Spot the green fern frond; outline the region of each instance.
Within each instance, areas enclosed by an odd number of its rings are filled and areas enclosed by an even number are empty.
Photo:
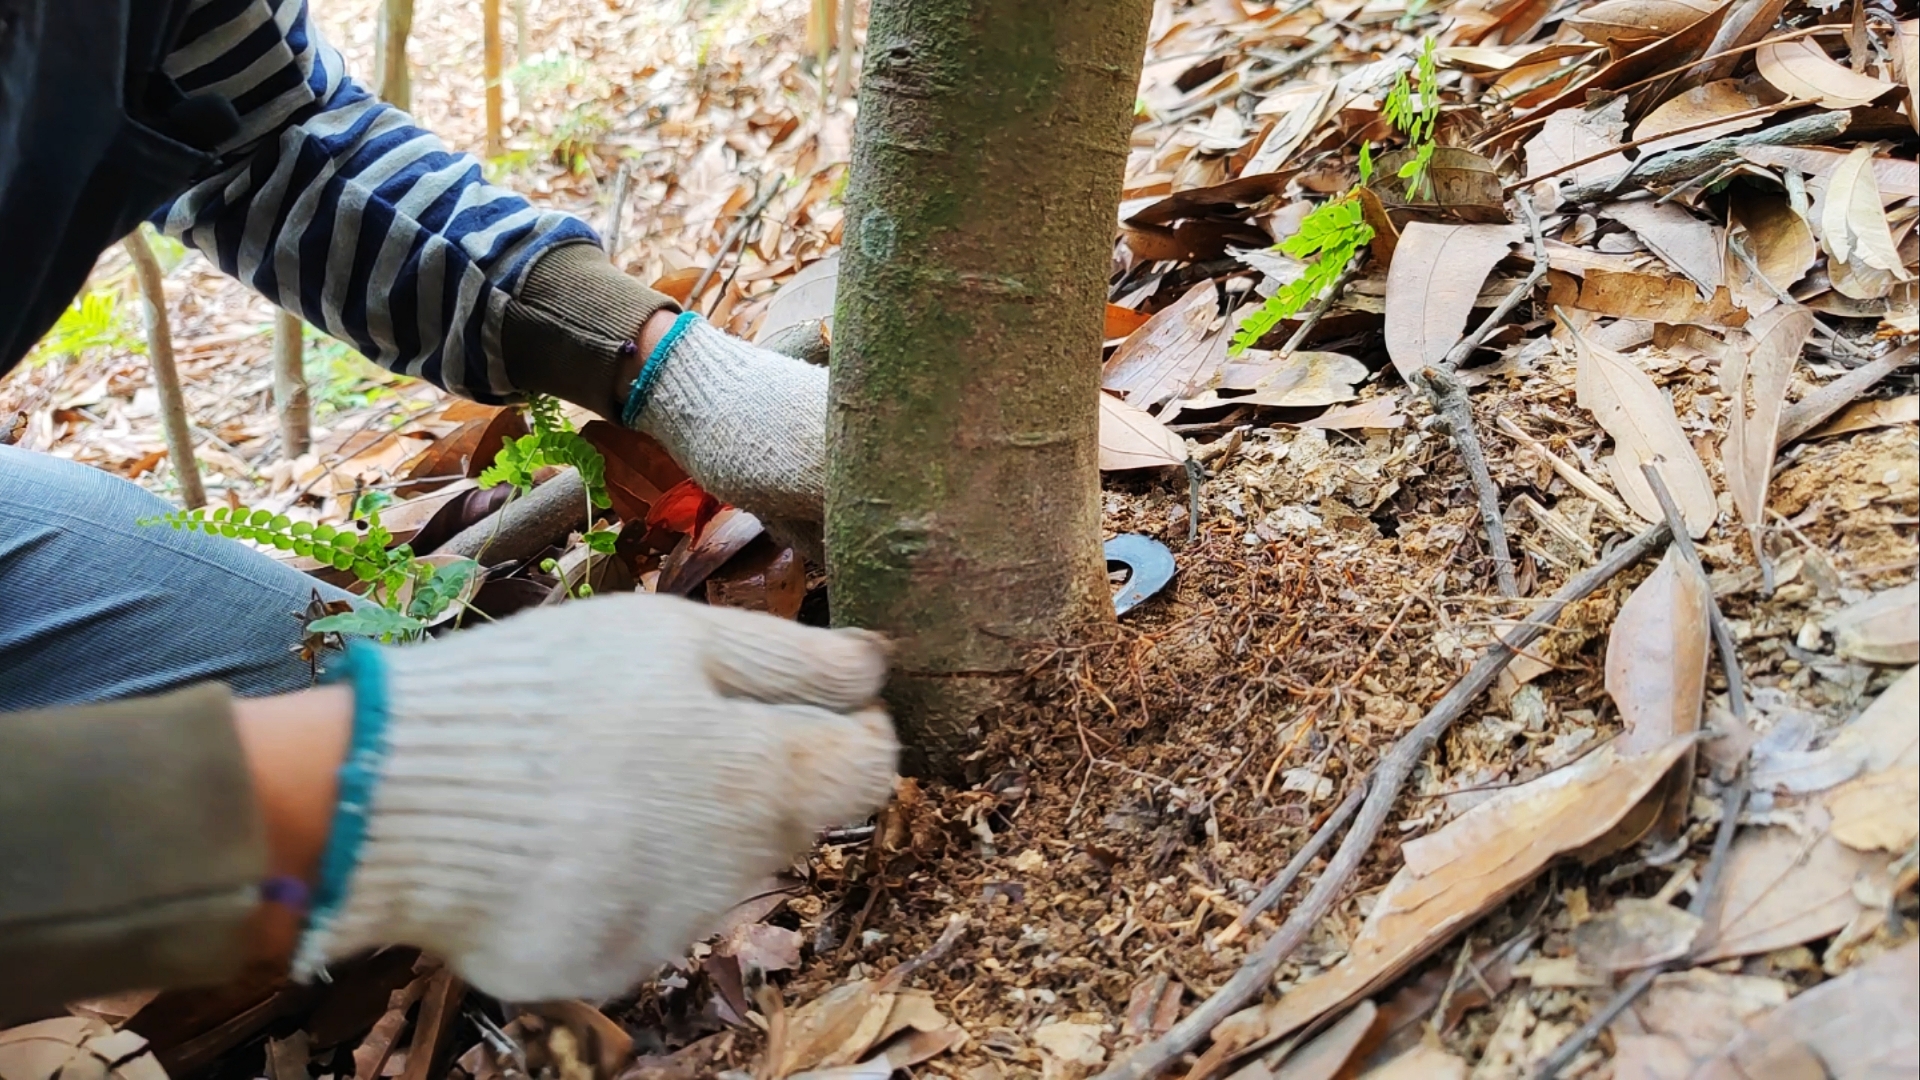
[[[1306,263],[1301,277],[1284,285],[1242,321],[1229,346],[1229,355],[1239,356],[1284,321],[1293,317],[1332,288],[1354,256],[1372,240],[1375,231],[1365,222],[1358,198],[1352,193],[1319,206],[1302,221],[1300,230],[1277,246],[1281,252]]]

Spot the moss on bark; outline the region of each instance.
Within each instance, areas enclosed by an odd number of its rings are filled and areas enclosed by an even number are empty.
[[[827,538],[835,621],[882,630],[900,643],[890,695],[915,770],[953,774],[971,745],[975,719],[1003,693],[1030,646],[1111,611],[1100,546],[1097,446],[1099,357],[1107,276],[1150,0],[873,0],[861,88],[833,342]]]

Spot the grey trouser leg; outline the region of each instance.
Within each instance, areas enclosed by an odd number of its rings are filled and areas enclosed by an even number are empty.
[[[91,467],[0,445],[0,712],[100,701],[154,693],[206,681],[221,681],[243,696],[262,696],[311,686],[310,666],[291,651],[300,641],[303,612],[316,588],[325,600],[348,596],[238,542],[160,525],[140,526],[137,520],[178,509],[136,485]]]

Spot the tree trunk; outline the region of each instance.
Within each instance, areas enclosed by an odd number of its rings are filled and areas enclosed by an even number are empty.
[[[154,376],[165,441],[184,507],[196,510],[206,504],[204,486],[198,470],[185,409],[183,394],[172,349],[162,271],[142,229],[138,227],[124,238],[123,245],[133,263],[142,300],[149,354]]]
[[[309,451],[311,443],[311,412],[309,388],[304,371],[304,323],[298,314],[277,309],[274,327],[273,364],[273,395],[281,432],[283,456],[291,460]]]
[[[383,0],[381,18],[376,35],[376,69],[379,74],[377,96],[404,111],[410,111],[410,75],[407,57],[407,46],[413,14],[413,0]]]
[[[953,775],[972,746],[976,720],[1010,690],[1033,647],[1112,612],[1101,549],[1097,458],[1098,388],[1106,280],[1151,0],[874,0],[869,16],[833,342],[826,535],[835,622],[881,630],[899,643],[889,693],[913,770]]]

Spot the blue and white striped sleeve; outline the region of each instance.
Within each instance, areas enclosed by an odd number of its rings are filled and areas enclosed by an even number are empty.
[[[535,258],[556,246],[598,240],[587,226],[571,216],[534,207],[513,192],[486,183],[474,157],[452,152],[400,110],[377,100],[346,76],[340,54],[324,42],[309,21],[306,0],[196,0],[164,69],[188,95],[214,93],[234,103],[241,130],[220,149],[224,168],[190,188],[154,217],[166,233],[203,252],[228,273],[391,370],[431,381],[463,396],[496,403],[518,395],[501,347],[503,322],[514,290]]]

